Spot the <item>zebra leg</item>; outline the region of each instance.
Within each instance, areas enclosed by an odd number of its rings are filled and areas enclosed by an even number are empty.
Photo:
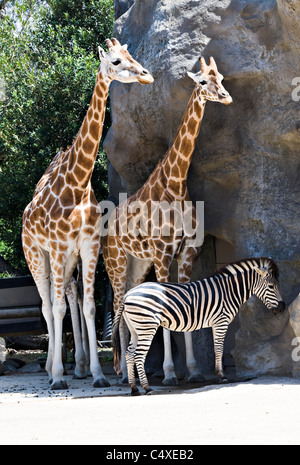
[[[135,371],[135,361],[134,354],[131,350],[131,348],[129,348],[125,355],[127,364],[128,376],[128,380],[131,390],[131,394],[132,396],[136,396],[140,395],[139,389],[138,388],[136,384]]]
[[[138,334],[138,338],[137,347],[135,353],[135,362],[137,369],[141,386],[145,391],[147,395],[153,391],[150,386],[148,380],[144,367],[146,358],[155,335],[159,326],[155,322],[150,329],[148,324],[148,328],[141,333]]]
[[[139,389],[138,389],[136,384],[135,369],[135,353],[138,341],[136,333],[128,321],[126,325],[130,328],[131,336],[131,340],[128,348],[125,355],[127,364],[128,377],[128,381],[131,388],[131,394],[132,396],[136,396],[140,395]]]
[[[227,383],[228,381],[224,374],[223,367],[222,358],[223,360],[224,345],[225,337],[227,332],[228,326],[229,325],[224,325],[220,326],[216,326],[218,327],[213,326],[214,349],[215,351],[215,372],[219,379],[219,383]]]
[[[146,357],[149,350],[149,347],[146,354],[142,355],[135,355],[135,361],[140,381],[141,387],[145,390],[146,394],[148,394],[153,391],[149,384],[147,376],[145,371],[145,367],[144,366]],[[143,349],[146,350],[146,349],[147,348]]]

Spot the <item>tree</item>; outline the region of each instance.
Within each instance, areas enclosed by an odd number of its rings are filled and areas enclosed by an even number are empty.
[[[36,184],[51,161],[60,148],[71,144],[79,129],[88,107],[93,90],[99,62],[97,51],[99,45],[105,47],[104,40],[112,35],[113,21],[113,0],[50,0],[46,1],[30,0],[17,0],[13,3],[1,1],[0,8],[2,15],[0,26],[0,78],[5,84],[5,99],[0,102],[0,254],[6,258],[12,266],[26,269],[20,238],[21,234],[22,214],[26,205],[30,202]],[[106,167],[106,158],[101,148],[95,168],[93,185],[99,202],[107,196]]]

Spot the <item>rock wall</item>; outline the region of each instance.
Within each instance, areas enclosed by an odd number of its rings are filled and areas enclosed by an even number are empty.
[[[291,97],[297,95],[293,79],[300,76],[299,50],[300,46],[300,0],[170,0],[115,0],[116,8],[129,9],[115,22],[115,33],[122,43],[127,43],[131,54],[151,71],[156,80],[153,85],[143,87],[137,84],[126,86],[116,83],[111,90],[112,125],[105,142],[105,150],[112,165],[110,169],[110,183],[112,190],[121,185],[123,190],[132,193],[142,185],[172,142],[194,86],[185,72],[199,70],[198,57],[214,56],[220,70],[225,77],[225,86],[235,100],[230,108],[208,102],[188,179],[189,191],[194,201],[205,200],[205,225],[207,240],[194,272],[194,278],[206,277],[218,264],[252,256],[270,256],[278,263],[281,273],[281,284],[283,297],[289,303],[298,295],[300,288],[300,253],[299,230],[300,196],[300,103]],[[273,317],[255,297],[242,311],[229,336],[227,351],[232,350],[238,374],[272,373],[289,375],[297,372],[299,363],[292,360],[292,341],[299,330],[300,320],[286,312],[282,317]],[[211,336],[195,335],[195,348],[204,369],[211,369]]]

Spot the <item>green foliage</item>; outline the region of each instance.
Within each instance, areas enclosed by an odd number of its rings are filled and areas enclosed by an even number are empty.
[[[99,45],[105,47],[104,39],[112,35],[113,21],[113,0],[50,0],[46,1],[32,0],[18,0],[14,2],[6,2],[3,8],[0,1],[0,82],[5,82],[5,100],[0,99],[0,240],[2,255],[16,268],[25,267],[20,237],[23,211],[31,199],[36,184],[53,158],[61,147],[65,148],[72,143],[80,127],[91,99],[99,62],[97,51]],[[95,167],[93,187],[100,202],[107,194],[106,172],[106,158],[101,148]]]

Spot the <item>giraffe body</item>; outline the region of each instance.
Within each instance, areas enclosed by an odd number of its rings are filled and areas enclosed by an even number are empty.
[[[113,79],[124,83],[139,82],[146,85],[154,81],[152,76],[128,54],[126,45],[122,47],[116,39],[106,40],[109,50],[106,54],[100,47],[99,50],[101,62],[91,102],[80,130],[71,147],[66,151],[57,155],[38,184],[32,201],[25,210],[23,217],[22,241],[26,259],[42,299],[42,310],[46,320],[49,334],[49,348],[46,368],[49,374],[52,389],[63,389],[67,386],[63,376],[63,369],[61,353],[62,335],[62,324],[66,309],[65,292],[74,297],[74,288],[68,286],[74,270],[80,259],[82,264],[83,298],[83,311],[88,334],[90,353],[90,369],[94,379],[94,387],[100,387],[109,385],[103,374],[98,358],[95,325],[95,309],[94,295],[95,273],[100,250],[101,213],[91,185],[91,179],[102,133],[109,87]],[[50,273],[52,277],[53,295],[51,297],[50,281]]]
[[[102,238],[102,251],[107,271],[115,293],[114,308],[116,313],[122,304],[125,292],[129,289],[143,283],[153,264],[158,282],[170,282],[170,266],[175,259],[178,263],[178,283],[184,283],[190,281],[193,266],[201,248],[195,241],[195,237],[187,234],[184,227],[186,218],[183,212],[192,218],[193,230],[197,230],[197,213],[191,202],[187,187],[187,177],[197,137],[199,133],[207,100],[216,101],[228,105],[232,103],[232,99],[222,84],[223,77],[218,71],[215,61],[211,57],[209,67],[201,57],[201,70],[198,74],[187,73],[195,81],[196,85],[173,143],[163,159],[157,166],[142,188],[116,209],[116,214],[112,216],[109,222],[108,234]],[[174,369],[171,351],[170,333],[164,329],[164,349],[165,353],[164,368],[165,379],[163,384],[178,384]],[[190,375],[190,381],[200,381],[204,378],[199,372],[193,353],[191,333],[185,334],[187,365]],[[125,336],[124,322],[120,321],[120,327],[122,352],[121,367],[117,366],[116,370],[122,370],[124,382],[127,378],[126,362],[124,355],[128,344]],[[143,220],[144,234],[131,234],[132,228],[128,226],[138,217]],[[178,216],[172,215],[166,220],[164,216],[163,202],[169,205],[173,203],[177,204]],[[140,259],[137,268],[134,273],[128,273],[128,264],[130,256]],[[138,201],[143,205],[144,210],[137,215],[131,209]],[[160,214],[156,214],[152,204],[158,204],[161,210]],[[184,226],[179,235],[177,224]],[[168,234],[164,234],[164,227],[168,225]],[[188,203],[189,211],[184,210]],[[175,225],[175,216],[177,221]]]

